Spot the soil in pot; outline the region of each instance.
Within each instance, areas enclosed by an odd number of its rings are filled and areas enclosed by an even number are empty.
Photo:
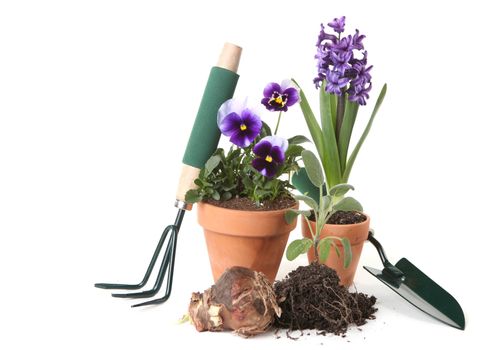
[[[360,223],[366,221],[367,217],[363,214],[359,212],[353,211],[337,211],[331,216],[327,222],[327,224],[340,225],[344,225],[355,224]]]
[[[224,208],[237,210],[256,211],[263,211],[278,210],[290,208],[294,206],[296,202],[292,197],[286,196],[285,197],[279,198],[273,201],[265,201],[259,206],[254,202],[248,198],[242,198],[238,197],[225,201],[219,201],[212,199],[208,199],[203,202]]]
[[[275,327],[293,330],[315,329],[325,332],[339,335],[345,333],[351,323],[359,326],[365,324],[369,320],[375,318],[374,314],[377,310],[374,306],[377,298],[360,293],[350,293],[347,288],[339,284],[339,278],[334,270],[324,265],[315,262],[307,266],[302,266],[289,273],[285,279],[275,283],[274,288],[278,304],[282,311],[281,317],[276,317]]]

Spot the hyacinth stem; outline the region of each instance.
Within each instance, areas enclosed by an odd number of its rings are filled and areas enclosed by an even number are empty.
[[[336,129],[335,131],[336,137],[337,142],[339,139],[340,132],[343,122],[345,110],[345,91],[342,91],[342,95],[338,96],[337,102],[336,117]]]
[[[282,114],[282,110],[281,112],[280,110],[277,123],[275,128],[274,135],[276,135],[277,134],[281,119]]]

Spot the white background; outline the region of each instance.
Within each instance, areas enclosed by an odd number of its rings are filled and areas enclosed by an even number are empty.
[[[476,127],[476,38],[478,33],[471,2],[367,1],[112,1],[0,1],[0,349],[40,348],[59,349],[150,349],[172,347],[285,348],[328,345],[332,348],[402,348],[414,346],[468,348],[476,342],[476,298],[472,284],[476,281]],[[248,95],[259,100],[264,84],[295,76],[311,100],[318,94],[313,87],[315,45],[321,22],[346,14],[349,33],[358,28],[367,35],[365,43],[373,69],[373,89],[369,106],[360,109],[355,135],[362,129],[383,82],[389,84],[388,94],[367,141],[360,154],[350,180],[392,262],[405,255],[458,299],[466,313],[467,329],[463,332],[443,325],[417,311],[359,267],[356,279],[357,289],[378,296],[378,317],[359,331],[353,328],[346,338],[305,336],[295,342],[285,338],[277,339],[271,334],[247,341],[231,334],[197,333],[192,326],[175,324],[186,310],[191,292],[205,289],[212,283],[204,240],[194,212],[187,214],[180,235],[173,295],[164,306],[130,310],[131,301],[112,299],[107,291],[93,288],[94,282],[137,282],[143,274],[163,227],[175,219],[173,204],[182,155],[208,74],[225,40],[244,47],[236,96]],[[282,131],[285,136],[308,133],[298,108],[294,108],[283,119]],[[376,253],[369,244],[364,248],[361,265],[381,266]],[[288,262],[284,260],[278,278],[305,261]],[[273,125],[275,116],[264,111],[264,119]]]

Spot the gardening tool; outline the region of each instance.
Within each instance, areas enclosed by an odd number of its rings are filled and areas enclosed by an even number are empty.
[[[465,326],[465,321],[462,309],[456,299],[426,275],[406,258],[402,258],[394,265],[390,263],[381,244],[377,240],[374,236],[373,231],[369,231],[368,240],[374,245],[378,252],[384,267],[382,270],[364,266],[365,269],[406,300],[417,308],[438,320],[458,329],[464,330]]]
[[[427,276],[409,261],[405,258],[401,259],[394,265],[389,262],[381,245],[374,236],[373,231],[369,231],[368,240],[376,247],[384,267],[382,270],[364,266],[365,269],[389,287],[406,300],[419,309],[440,321],[445,323],[453,327],[463,330],[465,327],[465,321],[463,312],[459,304],[454,297]],[[297,189],[318,201],[320,197],[319,191],[312,183],[308,177],[305,169],[300,169],[292,178],[292,183]]]
[[[125,284],[97,283],[94,287],[106,289],[118,289],[135,290],[144,287],[148,281],[165,242],[167,243],[155,283],[152,289],[144,291],[131,293],[113,293],[112,297],[129,298],[144,298],[151,297],[157,294],[161,288],[167,271],[168,276],[165,295],[161,298],[134,305],[132,307],[165,303],[171,294],[178,233],[185,213],[191,206],[186,202],[185,197],[187,191],[196,188],[194,181],[198,177],[200,170],[216,149],[220,138],[220,133],[217,123],[217,113],[221,104],[233,96],[238,79],[237,70],[242,49],[234,44],[226,43],[220,55],[217,65],[212,68],[190,136],[183,158],[183,166],[176,196],[175,207],[179,209],[174,224],[167,226],[163,232],[142,281],[137,284]]]

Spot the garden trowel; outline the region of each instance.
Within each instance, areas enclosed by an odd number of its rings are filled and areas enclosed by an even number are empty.
[[[402,258],[394,265],[389,262],[381,245],[375,238],[372,231],[369,231],[368,240],[374,245],[378,252],[381,260],[384,266],[382,270],[364,266],[364,268],[407,301],[422,311],[438,320],[458,329],[464,330],[465,326],[465,319],[462,309],[456,299],[426,275],[406,258]]]
[[[364,266],[365,269],[417,308],[440,321],[453,327],[464,330],[465,326],[465,318],[461,307],[454,297],[432,280],[413,264],[405,258],[401,259],[394,265],[389,262],[381,245],[375,238],[372,231],[369,231],[368,239],[376,248],[384,267],[382,270]],[[300,169],[292,178],[293,185],[301,192],[313,198],[318,202],[320,199],[320,193],[316,187],[311,183],[304,169]]]

